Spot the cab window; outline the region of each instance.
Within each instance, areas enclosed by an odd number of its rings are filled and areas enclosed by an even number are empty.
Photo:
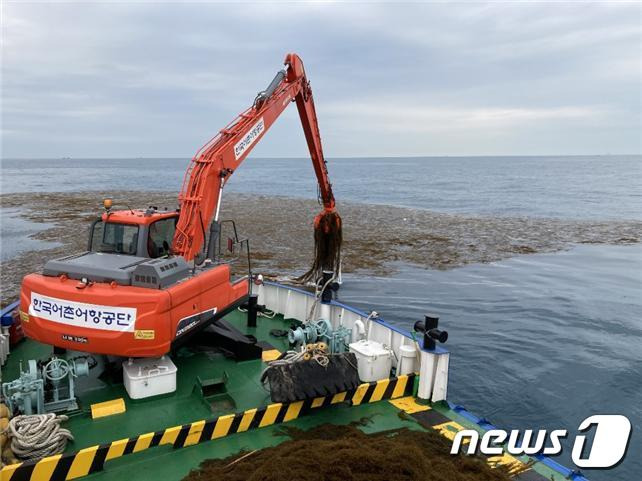
[[[113,223],[106,223],[102,221],[98,221],[93,224],[90,251],[98,252],[113,253],[131,255],[136,255],[137,251],[138,237],[138,226],[134,225]]]
[[[150,258],[155,258],[169,255],[174,235],[176,223],[176,218],[173,217],[156,221],[149,226],[148,246],[148,254]]]

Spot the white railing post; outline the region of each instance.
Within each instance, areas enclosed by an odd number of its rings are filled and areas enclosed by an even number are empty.
[[[434,402],[445,400],[447,396],[448,378],[449,358],[450,354],[443,349],[439,348],[433,350],[422,349],[420,352],[420,374],[418,392],[418,398]]]

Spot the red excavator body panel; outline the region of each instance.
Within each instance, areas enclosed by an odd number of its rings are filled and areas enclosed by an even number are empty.
[[[94,283],[79,289],[77,280],[31,274],[23,278],[20,307],[25,335],[42,343],[72,350],[129,357],[158,357],[168,353],[174,341],[186,335],[216,315],[243,301],[248,293],[248,279],[231,283],[229,265],[220,265],[198,273],[187,281],[178,283],[167,288],[154,290],[147,288],[117,285],[109,283]]]

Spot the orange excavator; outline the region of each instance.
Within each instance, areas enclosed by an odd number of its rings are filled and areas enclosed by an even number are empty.
[[[290,103],[296,102],[318,183],[323,209],[314,222],[315,258],[311,269],[302,278],[315,282],[322,271],[338,273],[340,266],[341,220],[337,212],[323,152],[311,89],[301,59],[295,54],[287,54],[284,69],[279,71],[268,87],[257,95],[253,104],[201,148],[193,158],[185,175],[176,211],[161,211],[154,207],[141,210],[113,210],[110,198],[104,201],[105,212],[91,226],[87,251],[47,262],[42,273],[29,274],[23,280],[20,299],[21,317],[25,335],[56,348],[127,357],[159,357],[171,351],[172,347],[246,302],[249,295],[251,275],[232,282],[230,265],[217,260],[221,223],[219,217],[223,188],[230,177]]]

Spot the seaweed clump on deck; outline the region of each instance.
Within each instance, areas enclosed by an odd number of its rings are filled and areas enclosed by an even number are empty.
[[[301,481],[337,480],[373,481],[406,480],[429,481],[507,481],[511,479],[504,468],[491,469],[480,456],[450,455],[450,442],[434,431],[416,431],[405,428],[373,434],[366,434],[354,426],[339,426],[326,424],[307,431],[289,428],[285,431],[292,438],[274,447],[234,455],[225,459],[204,460],[199,469],[190,472],[182,481],[247,481],[258,480],[267,481],[287,479]]]

